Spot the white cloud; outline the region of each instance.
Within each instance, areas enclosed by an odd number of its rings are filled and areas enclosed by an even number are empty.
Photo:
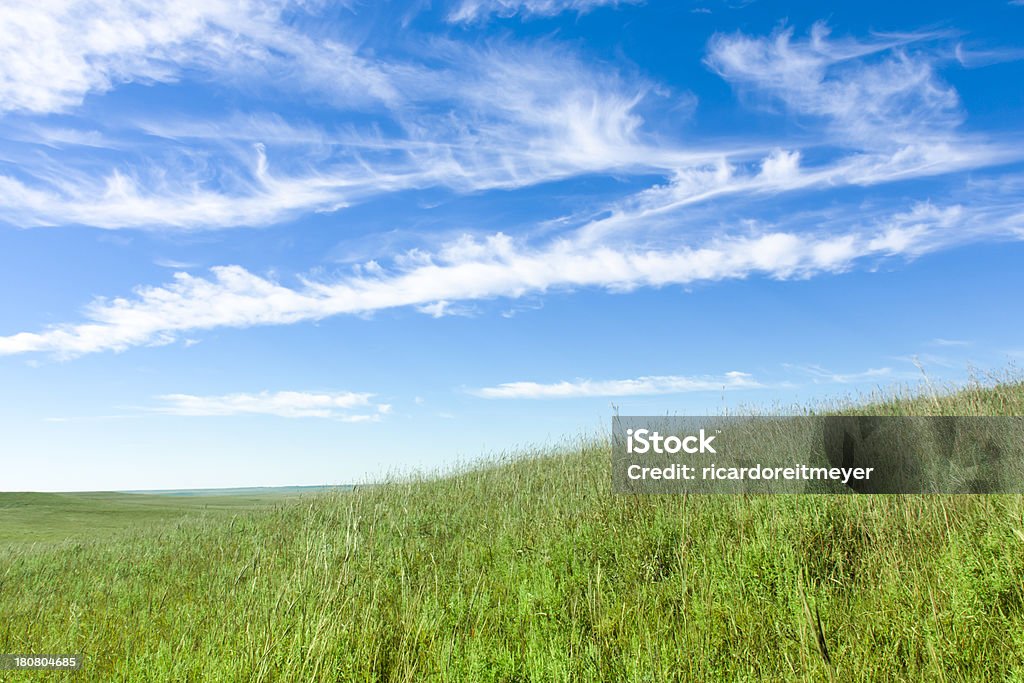
[[[377,421],[392,408],[387,404],[376,404],[371,401],[373,394],[348,392],[340,393],[320,393],[291,391],[269,392],[265,391],[258,393],[240,393],[210,396],[201,396],[186,394],[173,394],[156,397],[164,404],[153,410],[166,414],[188,416],[270,415],[287,418],[327,418],[350,422]]]
[[[116,149],[120,147],[119,142],[94,129],[85,129],[73,127],[54,127],[38,125],[33,127],[22,136],[14,134],[8,137],[25,142],[41,144],[56,149],[72,146],[89,147],[105,149]]]
[[[834,131],[850,142],[871,148],[883,143],[907,144],[948,132],[962,121],[963,115],[956,90],[940,80],[933,67],[937,57],[923,52],[913,53],[906,48],[916,42],[936,39],[936,33],[877,38],[866,41],[830,39],[827,25],[817,22],[806,40],[794,40],[792,29],[779,30],[769,38],[753,38],[741,34],[717,35],[710,41],[707,62],[715,71],[747,93],[781,102],[794,113],[825,118],[830,122]],[[862,59],[869,56],[877,57],[869,61]]]
[[[615,6],[619,4],[632,4],[641,0],[462,0],[459,4],[449,15],[448,20],[454,23],[480,21],[490,16],[509,17],[519,14],[526,17],[541,16],[553,16],[570,10],[582,14],[602,6]]]
[[[411,63],[377,63],[391,93],[381,95],[384,110],[366,109],[374,124],[328,129],[271,115],[232,116],[220,121],[138,121],[139,128],[150,135],[146,142],[166,155],[181,155],[183,164],[145,157],[138,163],[107,170],[87,152],[65,153],[60,164],[34,154],[19,158],[17,175],[0,173],[0,218],[22,227],[73,224],[110,228],[210,229],[243,225],[265,225],[313,211],[332,211],[367,198],[414,188],[445,187],[461,192],[522,187],[590,172],[666,169],[708,158],[706,154],[668,147],[643,139],[637,108],[653,87],[640,78],[625,79],[614,71],[584,64],[575,54],[546,43],[527,47],[497,42],[477,48],[436,40],[427,55],[436,66],[431,71]],[[321,75],[324,85],[352,81],[340,72]],[[332,56],[310,55],[302,58],[330,69]],[[54,145],[52,135],[38,143]],[[257,65],[242,72],[260,72]],[[308,46],[311,53],[323,46]]]
[[[678,171],[668,183],[643,190],[617,203],[603,216],[586,224],[580,231],[578,239],[594,243],[605,242],[612,236],[635,233],[638,225],[654,226],[678,224],[685,211],[699,204],[726,199],[736,195],[762,196],[822,188],[826,189],[850,185],[869,186],[910,178],[940,174],[1006,161],[1020,153],[1011,148],[976,144],[946,145],[938,144],[904,146],[890,153],[859,153],[847,155],[832,163],[804,169],[800,167],[799,152],[774,151],[762,159],[756,170],[738,168],[723,157],[714,163]],[[945,227],[959,210],[956,206],[940,209],[945,215],[940,222],[929,202],[919,202],[910,214],[892,216],[893,233],[879,236],[875,247],[882,248],[884,239],[892,240],[892,251],[902,251],[901,243],[913,233],[915,222],[920,225],[940,223]],[[1016,222],[1004,216],[991,221],[993,225],[1010,226]],[[1005,196],[992,201],[994,207],[1006,202]]]
[[[416,310],[429,315],[434,318],[439,318],[451,316],[460,316],[467,317],[472,316],[474,312],[472,308],[467,306],[455,305],[446,300],[430,303],[416,306]]]
[[[978,68],[999,63],[1024,59],[1024,50],[1016,48],[974,49],[965,47],[962,43],[958,43],[954,50],[955,59],[965,68]]]
[[[155,191],[144,188],[137,179],[115,171],[110,176],[98,180],[41,189],[31,187],[12,177],[0,175],[0,194],[5,198],[0,210],[10,222],[23,227],[79,224],[110,229],[125,228],[143,228],[156,225],[181,229],[226,227],[244,225],[263,225],[281,220],[300,211],[337,209],[345,205],[338,188],[344,183],[339,179],[334,183],[316,183],[315,179],[279,181],[265,172],[257,173],[244,195],[234,194],[184,184],[177,188],[165,188]]]
[[[963,229],[967,224],[964,207],[960,205],[939,207],[927,202],[915,204],[910,211],[898,213],[891,217],[886,228],[871,241],[870,248],[897,253],[917,254],[923,243],[921,239],[924,234],[932,234],[931,249],[943,242],[953,242],[963,240]],[[962,230],[956,231],[957,226]]]
[[[310,212],[331,212],[370,198],[411,189],[441,187],[461,192],[519,188],[589,173],[663,174],[667,181],[633,198],[637,212],[648,216],[737,194],[760,194],[874,184],[983,167],[1021,158],[1023,146],[958,135],[954,128],[962,116],[955,92],[934,74],[934,54],[907,52],[906,46],[930,38],[929,34],[865,40],[831,40],[821,24],[802,42],[786,30],[768,38],[717,35],[709,44],[708,63],[742,89],[776,99],[797,112],[824,119],[830,126],[809,147],[840,142],[852,150],[827,162],[808,163],[803,150],[740,139],[708,147],[680,141],[645,127],[644,108],[688,99],[634,74],[583,60],[581,56],[549,41],[523,45],[500,41],[471,45],[437,39],[407,61],[362,60],[355,49],[330,40],[315,40],[278,20],[276,5],[240,5],[231,10],[213,4],[198,11],[199,34],[168,56],[171,65],[191,64],[203,75],[264,82],[268,87],[315,93],[340,109],[355,107],[373,123],[328,128],[271,114],[231,115],[219,120],[143,120],[136,123],[161,154],[110,168],[100,152],[64,150],[59,164],[29,153],[17,159],[17,173],[0,174],[0,219],[21,227],[79,224],[105,228],[209,229],[273,224]],[[125,145],[104,132],[71,130],[36,132],[38,144],[50,146],[70,140],[108,145]],[[592,228],[597,235],[614,229],[618,216]],[[59,24],[61,15],[44,3],[37,10]],[[235,43],[213,40],[228,24]],[[174,154],[186,159],[181,164],[167,163]],[[115,3],[110,11],[130,11]]]
[[[207,2],[164,5],[127,2],[45,1],[40,2],[7,4],[0,16],[0,110],[21,109],[38,112],[58,111],[79,104],[88,92],[110,90],[117,82],[172,80],[176,75],[168,62],[169,55],[183,43],[204,31],[210,21],[230,16],[230,3]]]
[[[776,150],[762,161],[759,177],[767,181],[779,183],[795,179],[799,175],[800,151],[789,152],[781,150]]]
[[[891,378],[893,371],[890,367],[870,368],[862,372],[850,373],[844,373],[834,372],[817,365],[800,365],[786,364],[784,367],[810,375],[814,383],[855,384],[877,381],[884,378]]]
[[[725,388],[751,389],[763,387],[747,373],[733,371],[719,377],[656,376],[645,376],[634,379],[614,380],[597,380],[581,379],[547,384],[532,382],[514,382],[472,390],[472,394],[483,398],[496,399],[540,399],[606,397],[671,394],[707,391],[719,391]]]
[[[990,237],[1008,229],[985,216],[966,216],[956,207],[946,210],[919,206],[869,230],[836,234],[810,234],[775,230],[759,234],[712,238],[702,245],[659,249],[598,245],[561,237],[536,248],[501,233],[482,239],[464,237],[432,253],[415,249],[389,268],[358,269],[352,275],[334,280],[304,280],[292,287],[235,266],[214,267],[209,278],[178,272],[170,284],[138,288],[132,297],[94,300],[84,311],[86,322],[55,325],[41,332],[23,332],[0,338],[0,355],[39,352],[68,356],[170,342],[183,334],[223,327],[291,324],[345,314],[365,314],[389,308],[418,307],[433,315],[445,312],[437,302],[462,303],[502,297],[511,298],[581,287],[594,287],[617,291],[759,276],[790,278],[846,271],[860,259],[904,255],[914,256],[973,237],[974,222],[982,222]],[[949,218],[951,211],[962,219],[954,232]]]
[[[164,268],[176,270],[185,270],[197,267],[197,264],[173,259],[158,258],[153,261],[154,265]]]
[[[345,45],[333,40],[315,41],[291,29],[279,19],[288,2],[272,0],[184,0],[170,4],[145,0],[43,0],[39,2],[8,4],[0,16],[0,109],[39,112],[63,111],[80,104],[88,94],[105,92],[124,82],[176,82],[185,67],[247,79],[287,76],[296,84],[323,90],[326,86],[347,101],[390,100],[395,94],[386,75]]]
[[[749,221],[742,230],[691,216],[693,206],[730,197],[872,184],[981,167],[1020,157],[1022,147],[960,136],[954,130],[962,115],[955,92],[935,76],[933,56],[907,47],[925,36],[833,41],[819,24],[803,42],[784,30],[769,38],[717,35],[709,45],[708,64],[744,90],[767,96],[799,114],[823,118],[828,128],[809,147],[846,145],[843,154],[816,155],[776,142],[697,148],[654,136],[644,129],[643,106],[665,94],[646,80],[583,62],[578,55],[543,42],[526,47],[494,42],[470,47],[437,39],[428,46],[431,69],[409,63],[362,62],[354,50],[328,40],[315,41],[278,22],[278,8],[270,5],[218,5],[216,1],[189,9],[197,18],[186,29],[140,37],[141,47],[112,38],[110,64],[133,64],[132,51],[163,60],[116,72],[121,80],[173,78],[183,63],[286,85],[288,75],[342,108],[350,85],[375,102],[390,125],[329,129],[268,115],[236,116],[217,122],[148,122],[140,127],[152,136],[215,156],[214,168],[192,173],[154,163],[96,173],[95,163],[19,163],[17,176],[0,174],[0,218],[21,226],[79,224],[110,228],[161,226],[192,229],[273,223],[309,211],[330,211],[367,198],[411,188],[442,187],[464,192],[518,187],[589,173],[659,173],[666,181],[606,206],[592,221],[537,242],[501,234],[471,237],[391,256],[389,268],[371,261],[348,277],[284,284],[234,265],[213,268],[209,277],[177,273],[168,285],[140,287],[131,296],[95,300],[84,310],[84,321],[0,337],[0,354],[46,352],[64,356],[164,343],[203,329],[292,323],[407,306],[435,316],[467,312],[467,302],[502,297],[515,299],[556,289],[595,287],[615,291],[755,276],[785,278],[846,271],[860,259],[919,254],[976,239],[1024,238],[1020,206],[938,206],[926,201],[878,221],[862,220],[858,207],[841,210],[832,220],[839,228]],[[116,84],[111,65],[96,57],[89,27],[62,48],[88,67],[77,90],[54,81],[50,95],[29,93],[34,81],[5,80],[18,102],[50,102],[57,110]],[[134,11],[159,23],[160,8],[117,2],[93,12],[103,35]],[[10,21],[68,22],[57,6],[43,1]],[[103,135],[51,134],[40,145],[62,140],[102,143]]]
[[[948,347],[964,347],[972,344],[972,342],[968,340],[951,339],[941,338],[935,338],[929,341],[928,343],[933,346]]]

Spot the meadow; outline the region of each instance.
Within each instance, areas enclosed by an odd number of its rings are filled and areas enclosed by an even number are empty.
[[[210,515],[243,513],[256,508],[282,503],[297,498],[302,491],[294,489],[247,491],[188,495],[184,492],[165,494],[144,494],[109,492],[79,493],[0,493],[0,549],[6,544],[45,543],[78,539],[91,541],[134,528],[146,527],[197,514]]]
[[[68,540],[54,540],[77,522],[49,513],[50,540],[28,540],[26,528],[36,523],[32,498],[24,498],[16,516],[8,516],[10,494],[0,495],[0,652],[82,653],[86,661],[82,671],[45,674],[49,680],[113,681],[1024,681],[1024,497],[1008,495],[796,495],[644,496],[611,494],[608,440],[588,437],[503,455],[449,472],[276,500],[222,501],[176,501],[170,517],[158,511],[167,500],[134,501],[158,514],[114,527],[94,523]],[[1024,415],[1024,385],[1013,382],[872,396],[844,410],[865,414]],[[78,495],[76,505],[89,515],[90,499]],[[0,671],[12,680],[41,675]]]

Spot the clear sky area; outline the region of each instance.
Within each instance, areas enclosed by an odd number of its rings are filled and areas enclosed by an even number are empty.
[[[99,2],[22,2],[0,12],[0,490],[90,490],[338,484],[394,472],[445,467],[483,454],[610,429],[610,415],[699,414],[851,396],[929,376],[933,382],[965,382],[973,368],[1005,370],[1024,357],[1024,2],[834,3],[530,0]]]

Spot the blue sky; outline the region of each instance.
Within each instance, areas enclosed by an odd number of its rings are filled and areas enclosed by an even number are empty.
[[[964,382],[972,368],[1004,370],[1023,356],[1024,226],[1024,2],[901,4],[897,3],[619,2],[604,0],[446,0],[402,2],[101,2],[69,0],[5,8],[0,24],[0,490],[84,490],[341,483],[417,468],[432,469],[491,452],[607,429],[611,414],[693,414],[807,402],[920,380],[920,363],[934,381]]]

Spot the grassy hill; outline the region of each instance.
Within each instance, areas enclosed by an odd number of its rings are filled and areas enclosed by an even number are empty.
[[[84,671],[48,676],[67,680],[520,681],[804,680],[809,681],[1024,681],[1024,498],[1016,496],[618,496],[609,491],[608,445],[600,440],[583,440],[501,458],[454,474],[309,496],[232,515],[191,515],[74,543],[0,545],[0,652],[84,653]],[[886,414],[1024,414],[1024,385],[1006,384],[946,394],[884,398],[858,410]]]

